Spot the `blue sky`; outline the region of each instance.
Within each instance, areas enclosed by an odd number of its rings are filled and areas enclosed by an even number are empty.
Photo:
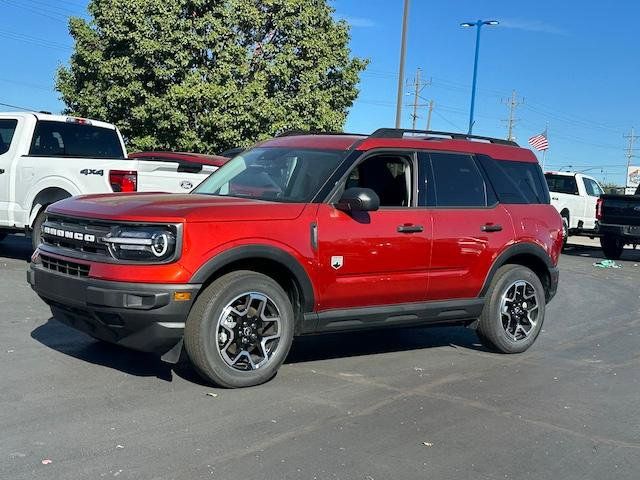
[[[522,145],[533,134],[540,133],[548,122],[551,148],[547,156],[547,167],[554,168],[571,166],[605,180],[623,183],[626,161],[624,135],[635,125],[640,134],[640,101],[637,20],[640,16],[640,1],[618,0],[615,5],[589,0],[570,2],[540,0],[533,2],[462,0],[447,2],[412,0],[410,19],[406,77],[412,78],[418,66],[432,83],[422,91],[422,96],[435,102],[431,129],[465,131],[467,126],[475,35],[473,30],[459,28],[459,22],[479,19],[498,19],[502,24],[483,30],[480,57],[475,133],[505,137],[508,111],[503,102],[514,89],[524,102],[517,110],[516,137]],[[66,16],[85,14],[86,0],[0,0],[0,39],[3,53],[0,71],[0,103],[59,112],[63,107],[52,87],[55,67],[66,62],[71,52],[72,43],[67,31]],[[346,127],[348,131],[369,132],[379,127],[394,125],[398,60],[402,7],[402,0],[333,0],[336,14],[352,23],[352,52],[372,62],[362,77],[360,95],[349,116]],[[404,108],[403,126],[411,126],[410,109]],[[426,127],[426,109],[421,109],[418,127]]]

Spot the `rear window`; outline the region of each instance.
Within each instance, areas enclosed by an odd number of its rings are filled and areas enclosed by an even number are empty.
[[[9,150],[13,136],[15,132],[17,125],[17,119],[0,119],[0,155],[5,153]]]
[[[30,156],[65,157],[106,158],[124,158],[124,153],[117,132],[113,129],[103,128],[91,125],[72,123],[66,123],[54,121],[38,121],[35,130],[30,150]]]
[[[543,179],[542,171],[538,163],[500,160],[495,160],[487,156],[479,155],[478,159],[485,170],[500,202],[506,204],[548,204],[550,201],[548,189]]]
[[[558,193],[562,193],[575,195],[579,194],[577,182],[575,176],[552,174],[548,172],[545,176],[549,191]]]

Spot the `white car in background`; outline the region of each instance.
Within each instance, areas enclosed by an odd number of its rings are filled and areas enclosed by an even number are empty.
[[[598,199],[604,192],[597,180],[589,176],[574,172],[546,172],[545,176],[550,193],[551,203],[560,214],[563,220],[563,230],[565,241],[572,235],[594,236],[596,225],[596,205]]]
[[[201,161],[191,162],[170,158],[170,154],[139,158],[128,158],[120,132],[114,125],[94,120],[32,112],[9,112],[0,114],[0,242],[8,233],[19,232],[31,233],[34,247],[40,242],[40,228],[46,207],[55,202],[75,195],[120,192],[151,192],[188,193],[217,169],[217,165]]]

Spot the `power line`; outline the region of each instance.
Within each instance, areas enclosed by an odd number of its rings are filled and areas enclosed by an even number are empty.
[[[72,47],[58,42],[53,42],[43,38],[37,37],[32,36],[24,34],[0,29],[0,37],[20,42],[32,44],[40,47],[57,49],[62,50],[68,51],[72,50]]]
[[[0,102],[0,106],[3,106],[8,107],[14,109],[28,111],[37,111],[37,110],[32,108],[26,107],[16,106],[11,104],[5,103]]]

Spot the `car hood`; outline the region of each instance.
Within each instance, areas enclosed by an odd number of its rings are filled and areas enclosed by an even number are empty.
[[[63,200],[50,206],[48,212],[77,217],[121,221],[167,222],[171,223],[224,221],[287,220],[297,218],[303,211],[305,204],[273,202],[244,198],[214,196],[210,195],[185,194],[134,193],[128,194],[111,194],[79,196]]]

